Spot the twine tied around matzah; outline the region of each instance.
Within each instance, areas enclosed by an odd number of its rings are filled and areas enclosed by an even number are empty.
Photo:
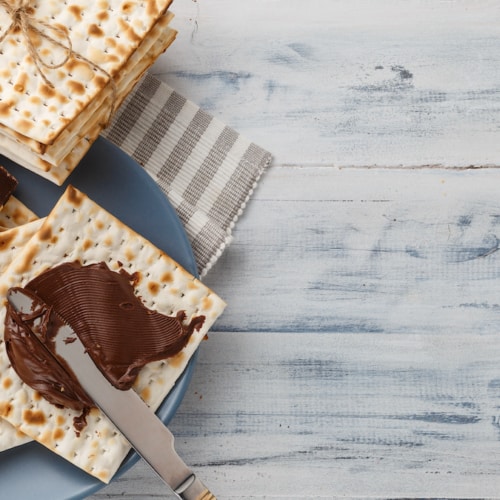
[[[116,100],[116,85],[110,74],[104,69],[89,59],[74,51],[72,45],[72,41],[66,30],[48,23],[34,17],[36,10],[31,6],[32,0],[0,0],[0,6],[3,7],[11,19],[11,24],[0,36],[0,46],[11,32],[15,33],[18,30],[23,34],[24,41],[36,67],[42,79],[49,87],[54,88],[54,85],[46,75],[42,68],[49,69],[56,69],[65,65],[72,56],[85,62],[96,71],[98,71],[105,75],[109,80],[112,92],[112,99],[109,114],[106,125],[108,124],[114,111]],[[54,63],[45,61],[37,50],[33,41],[31,34],[34,34],[63,49],[64,53],[63,59],[59,63]],[[53,37],[47,32],[52,32]],[[62,41],[59,40],[55,37],[60,37]]]

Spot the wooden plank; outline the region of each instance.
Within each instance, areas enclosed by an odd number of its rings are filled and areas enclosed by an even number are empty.
[[[349,333],[338,335],[315,333],[219,333],[211,335],[203,347],[193,384],[171,427],[177,438],[177,449],[210,484],[220,499],[374,497],[495,497],[500,489],[500,473],[497,465],[500,458],[499,428],[500,388],[499,368],[500,344],[496,335],[459,334],[435,338],[427,335]],[[94,498],[162,498],[165,490],[160,481],[142,465],[124,478],[109,486]]]
[[[487,0],[434,2],[426,0],[314,0],[306,5],[298,0],[256,0],[244,3],[227,0],[176,2],[172,7],[179,36],[167,53],[154,67],[154,72],[179,91],[274,153],[277,163],[295,165],[324,164],[343,166],[387,165],[398,166],[443,165],[447,166],[498,165],[500,156],[498,129],[500,121],[500,67],[499,34],[500,10],[497,3]]]
[[[206,278],[206,283],[230,300],[229,307],[216,325],[220,331],[297,331],[414,333],[436,335],[460,332],[481,334],[498,332],[500,284],[500,208],[498,202],[499,171],[495,169],[474,171],[420,170],[300,168],[273,167],[266,175],[234,232],[234,241],[215,268]]]

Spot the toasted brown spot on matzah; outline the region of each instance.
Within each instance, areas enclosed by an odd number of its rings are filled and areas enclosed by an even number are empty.
[[[160,290],[160,284],[152,281],[148,283],[148,289],[150,293],[154,296],[155,295],[157,295]]]
[[[139,271],[137,271],[133,273],[133,278],[132,278],[134,286],[137,286],[142,281],[143,277],[143,273]]]
[[[104,77],[100,75],[98,75],[94,78],[96,79],[96,84],[100,86],[104,86],[107,82],[107,79]]]
[[[208,297],[204,297],[202,300],[202,308],[205,309],[210,309],[212,305],[212,300]]]
[[[25,119],[20,119],[16,121],[16,125],[20,131],[25,132],[23,133],[28,133],[29,131],[33,126],[33,122]]]
[[[57,425],[62,426],[64,423],[65,425],[66,419],[61,415],[57,415],[56,421],[57,423]]]
[[[52,438],[55,441],[59,440],[65,437],[65,432],[62,428],[58,427],[54,430]]]
[[[84,198],[81,192],[77,191],[74,187],[70,185],[67,189],[68,193],[68,199],[71,204],[76,206],[80,206],[84,199]]]
[[[23,419],[27,424],[36,425],[41,425],[45,424],[46,420],[46,417],[43,411],[39,410],[37,410],[25,409],[23,413]]]
[[[53,442],[52,436],[52,432],[49,430],[47,430],[47,431],[39,435],[39,437],[37,438],[39,441],[40,442],[46,446],[51,447],[51,446]]]
[[[44,171],[47,172],[51,170],[52,166],[51,164],[43,160],[40,160],[39,164],[39,168]]]
[[[33,104],[36,105],[40,105],[42,103],[42,99],[38,96],[33,96],[35,95],[31,96],[30,96],[28,100]]]
[[[118,56],[112,54],[108,56],[108,61],[113,62],[119,61],[119,60]]]
[[[59,103],[62,105],[66,103],[71,99],[64,95],[57,95],[57,97],[56,97]],[[65,123],[68,122],[68,124],[71,120],[68,118],[64,120],[61,119],[62,115],[63,114],[60,114],[59,119],[60,121]],[[83,106],[79,105],[77,106],[76,106],[79,110]],[[74,101],[78,104],[79,104],[79,101]]]
[[[164,283],[169,283],[173,282],[173,274],[170,272],[164,272],[160,278],[160,281]]]
[[[33,245],[33,247],[29,248],[25,255],[24,254],[22,260],[19,264],[19,265],[16,270],[20,274],[22,274],[31,269],[34,257],[38,252],[38,245]]]
[[[48,85],[42,82],[39,86],[39,91],[40,95],[46,98],[50,98],[55,96],[56,94],[56,90]]]
[[[90,80],[94,76],[94,72],[88,63],[74,59],[69,61],[66,65],[68,69],[76,78],[81,79],[85,81]]]
[[[141,392],[140,394],[141,398],[145,401],[148,401],[150,397],[151,391],[149,387],[145,387]]]
[[[55,26],[67,34],[68,34],[68,29],[64,24],[60,23],[55,23],[54,26]],[[59,38],[63,39],[61,35],[57,34],[58,37],[59,35]],[[67,4],[67,0],[65,0],[63,3]]]
[[[39,231],[38,236],[40,241],[49,241],[52,237],[52,229],[49,224],[43,224]]]
[[[98,478],[102,480],[104,482],[108,482],[109,480],[109,474],[105,471],[101,471],[96,474]]]
[[[185,356],[183,352],[182,351],[168,359],[169,364],[173,367],[177,367],[182,365],[182,364],[185,360]]]
[[[96,18],[100,21],[106,21],[108,18],[109,20],[109,15],[107,11],[105,10],[104,10],[97,13]]]
[[[147,5],[146,11],[148,15],[154,16],[157,15],[158,11],[155,0],[148,0],[146,5]]]
[[[132,41],[137,43],[141,41],[141,37],[135,33],[131,26],[126,23],[123,19],[119,18],[118,20],[118,24],[122,33],[123,36],[128,39]]]
[[[21,431],[17,429],[16,430],[16,436],[20,439],[24,440],[26,439],[26,435]]]
[[[133,251],[129,248],[126,248],[125,251],[125,255],[128,261],[133,261],[135,259],[135,255]]]
[[[1,234],[0,232],[0,251],[3,250],[7,249],[11,244],[16,235],[16,231],[9,231],[8,234]]]
[[[11,386],[13,382],[11,378],[7,377],[2,381],[2,386],[6,389],[7,389]]]
[[[0,116],[9,116],[11,112],[14,105],[15,104],[11,101],[6,101],[8,102],[0,102]]]
[[[100,410],[99,410],[96,408],[92,408],[89,413],[89,415],[98,416],[100,415]]]
[[[47,48],[43,49],[40,49],[40,53],[43,57],[44,58],[49,58],[51,54],[51,51]],[[63,77],[64,76],[62,72],[58,72],[58,75],[62,75],[59,77]]]
[[[68,86],[71,92],[72,92],[79,95],[83,95],[86,91],[85,86],[81,83],[73,80],[68,82]]]
[[[13,408],[11,403],[7,402],[0,402],[0,415],[3,417],[8,417],[11,412]]]
[[[42,399],[42,395],[37,391],[35,391],[33,395],[33,399],[36,401],[40,401]]]
[[[75,18],[79,20],[81,17],[81,15],[83,10],[80,6],[76,5],[70,5],[68,8],[68,10]]]
[[[83,250],[87,250],[92,247],[93,243],[93,241],[89,239],[85,239],[82,246]]]
[[[13,88],[17,92],[23,93],[25,90],[27,81],[28,81],[29,76],[25,73],[24,72],[19,75],[19,76]]]
[[[88,29],[88,34],[94,37],[100,37],[104,36],[104,31],[96,24],[91,24]]]

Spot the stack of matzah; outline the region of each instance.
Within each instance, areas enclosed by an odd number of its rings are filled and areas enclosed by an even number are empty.
[[[172,42],[177,33],[168,26],[172,16],[167,10],[172,0],[77,0],[73,1],[51,0],[36,1],[22,0],[4,0],[0,5],[0,153],[59,185],[64,182],[108,122],[111,116],[143,74]],[[69,58],[61,67],[53,68],[63,61]]]
[[[175,356],[162,361],[149,363],[141,370],[133,388],[154,409],[158,407],[183,371],[190,358],[214,321],[223,311],[225,304],[219,297],[161,251],[92,201],[82,193],[70,186],[45,220],[37,220],[4,232],[8,244],[0,245],[0,417],[0,451],[34,439],[102,481],[109,482],[129,450],[130,445],[103,414],[94,408],[87,418],[87,426],[78,434],[73,427],[73,418],[78,416],[79,412],[54,406],[21,381],[10,364],[3,340],[6,293],[10,287],[24,285],[42,272],[63,262],[79,261],[83,264],[105,262],[110,269],[117,271],[123,268],[130,273],[137,273],[136,293],[148,308],[170,315],[182,310],[187,314],[187,321],[202,314],[206,319],[200,330],[194,332],[186,346]]]

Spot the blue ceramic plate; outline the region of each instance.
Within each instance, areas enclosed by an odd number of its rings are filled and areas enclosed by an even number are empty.
[[[101,138],[94,145],[63,186],[59,187],[0,156],[0,163],[18,178],[19,185],[14,195],[41,217],[47,215],[66,187],[70,183],[167,253],[189,271],[196,276],[196,266],[190,245],[179,219],[163,193],[149,175],[133,160],[112,144]],[[0,499],[40,500],[81,499],[97,491],[105,485],[41,446],[34,442],[0,453]],[[163,422],[168,423],[175,413],[188,387],[194,367],[195,359],[193,358],[173,389],[157,412]],[[130,452],[115,477],[127,471],[139,458],[135,452]]]

